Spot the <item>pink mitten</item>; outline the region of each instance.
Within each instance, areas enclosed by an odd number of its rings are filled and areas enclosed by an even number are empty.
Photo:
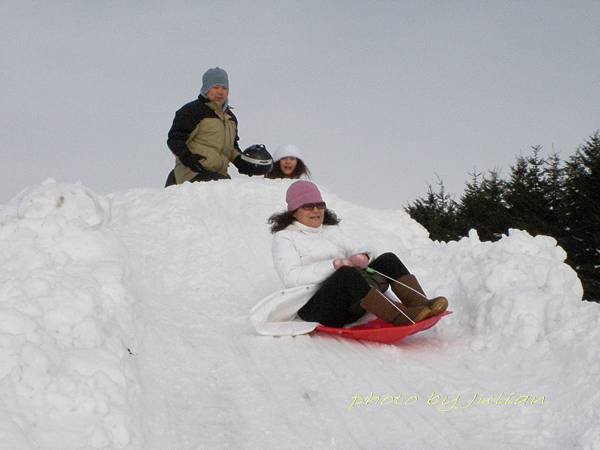
[[[352,266],[352,262],[348,259],[335,259],[333,262],[334,269],[337,270],[341,267],[346,266]]]
[[[353,266],[359,269],[363,269],[367,267],[369,262],[369,258],[366,254],[360,253],[362,254],[358,254],[352,255],[349,259]]]

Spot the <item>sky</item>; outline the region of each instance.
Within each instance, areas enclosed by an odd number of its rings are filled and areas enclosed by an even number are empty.
[[[555,150],[564,161],[600,127],[600,1],[469,2],[465,1],[394,2],[390,1],[169,1],[38,2],[5,0],[0,4],[0,203],[4,203],[26,187],[51,177],[61,181],[80,181],[101,194],[136,188],[161,188],[175,161],[165,142],[175,111],[198,96],[204,70],[217,65],[228,70],[230,82],[230,105],[235,106],[242,148],[261,142],[273,152],[280,144],[291,143],[301,148],[315,181],[343,198],[364,206],[397,209],[426,194],[428,185],[442,179],[449,193],[460,194],[473,171],[499,170],[506,177],[517,156],[529,154],[531,145],[543,145],[543,156]]]

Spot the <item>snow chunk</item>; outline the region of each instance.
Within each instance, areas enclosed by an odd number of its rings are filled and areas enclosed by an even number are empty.
[[[134,444],[138,431],[136,397],[138,384],[128,347],[136,345],[132,319],[133,299],[126,284],[128,270],[128,254],[120,240],[108,227],[110,216],[110,201],[79,184],[49,182],[27,189],[0,210],[0,395],[2,402],[0,417],[9,416],[24,434],[15,434],[12,428],[0,429],[8,438],[12,448],[113,448],[121,448]]]
[[[61,217],[70,222],[75,222],[84,227],[91,227],[103,224],[109,219],[109,205],[106,199],[100,197],[79,183],[75,184],[58,183],[50,178],[43,185],[31,187],[22,192],[17,199],[18,204],[17,209],[19,218],[39,219],[47,217]]]

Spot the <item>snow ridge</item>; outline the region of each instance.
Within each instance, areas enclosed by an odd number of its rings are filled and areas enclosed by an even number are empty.
[[[22,443],[16,448],[123,448],[134,441],[137,425],[136,399],[138,387],[137,376],[127,348],[133,344],[132,299],[124,282],[128,271],[126,250],[116,235],[107,228],[110,217],[110,203],[81,185],[58,184],[49,179],[44,185],[25,190],[0,212],[0,393],[2,400],[2,415],[10,417],[10,421],[1,420],[0,439]]]

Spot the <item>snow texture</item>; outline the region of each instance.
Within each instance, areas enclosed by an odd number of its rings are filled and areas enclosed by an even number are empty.
[[[248,319],[248,311],[260,299],[281,287],[271,261],[271,237],[265,219],[283,209],[287,180],[241,179],[99,195],[80,184],[48,182],[28,188],[0,209],[0,449],[51,449],[358,448],[571,448],[600,449],[599,393],[600,361],[596,350],[600,337],[600,306],[581,301],[582,289],[575,272],[564,262],[566,255],[553,238],[512,230],[497,243],[481,242],[475,232],[457,242],[432,242],[425,229],[400,210],[378,210],[355,206],[323,188],[324,199],[342,220],[341,226],[353,239],[399,255],[430,295],[447,295],[454,313],[432,329],[393,346],[358,342],[320,335],[275,338],[256,335]]]

